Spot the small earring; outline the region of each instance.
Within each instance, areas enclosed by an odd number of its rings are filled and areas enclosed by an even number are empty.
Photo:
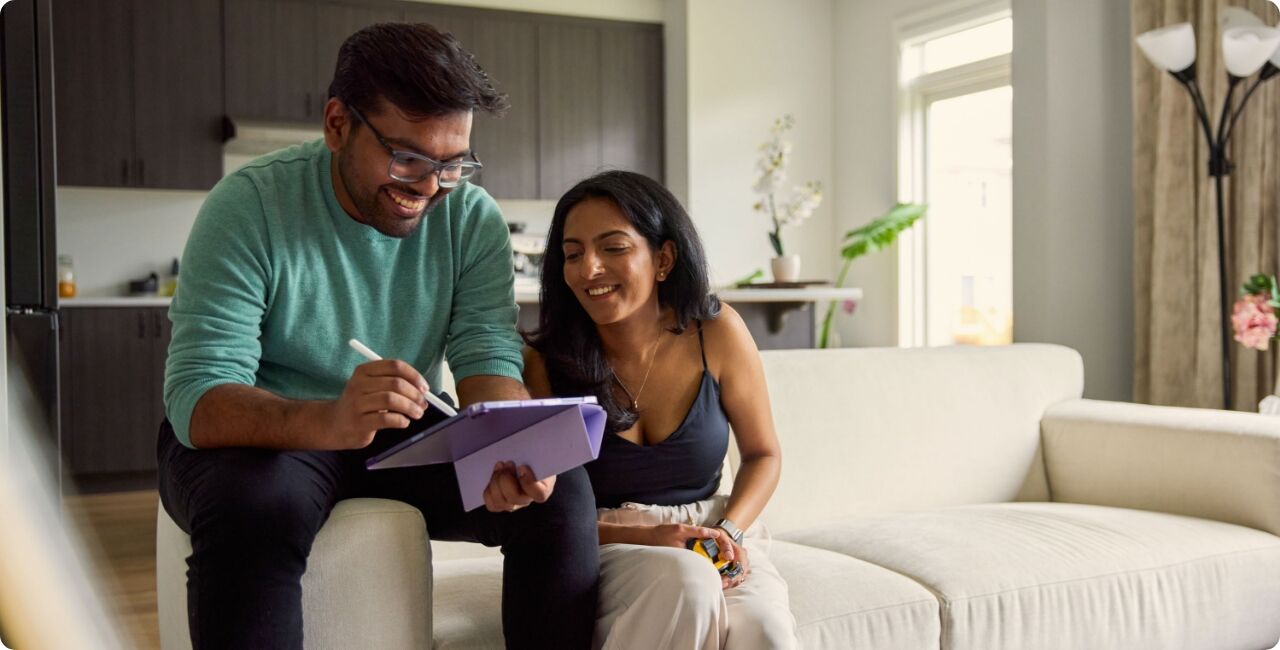
[[[659,281],[664,280],[666,276],[666,272],[660,272],[658,275],[658,279]]]

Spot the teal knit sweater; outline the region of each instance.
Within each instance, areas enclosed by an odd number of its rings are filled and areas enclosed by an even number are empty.
[[[320,140],[259,158],[216,184],[203,204],[183,254],[181,284],[168,313],[174,326],[167,359],[164,393],[166,413],[180,441],[190,447],[190,418],[199,398],[212,387],[230,383],[252,385],[291,399],[335,399],[362,358],[346,345],[355,337],[385,357],[405,360],[420,370],[432,387],[439,385],[443,357],[457,380],[478,374],[521,378],[521,342],[515,330],[517,307],[514,301],[512,255],[507,227],[494,201],[482,188],[467,184],[453,191],[425,217],[419,229],[407,239],[390,238],[352,219],[338,204],[330,174],[331,153]]]

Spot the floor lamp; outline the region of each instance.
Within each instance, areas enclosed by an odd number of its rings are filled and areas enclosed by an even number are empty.
[[[1196,79],[1196,39],[1191,23],[1182,23],[1146,32],[1136,37],[1136,43],[1152,64],[1169,73],[1188,91],[1209,149],[1208,172],[1215,182],[1217,243],[1220,300],[1223,409],[1232,408],[1232,379],[1230,356],[1230,296],[1225,251],[1225,216],[1224,179],[1233,169],[1227,157],[1227,147],[1233,130],[1245,106],[1260,85],[1280,74],[1280,30],[1266,26],[1255,14],[1235,6],[1224,9],[1222,39],[1223,57],[1228,73],[1228,88],[1215,132],[1201,91]],[[1233,97],[1237,88],[1258,73],[1233,111]]]

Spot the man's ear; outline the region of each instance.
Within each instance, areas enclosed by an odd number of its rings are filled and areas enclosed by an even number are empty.
[[[353,124],[353,118],[343,103],[338,98],[330,98],[324,107],[323,128],[326,146],[333,152],[339,151],[348,137]]]

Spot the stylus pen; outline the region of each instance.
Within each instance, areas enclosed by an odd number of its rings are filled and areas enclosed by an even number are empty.
[[[433,394],[429,390],[424,392],[424,395],[429,404],[448,416],[453,416],[457,415],[456,410]],[[375,361],[382,360],[383,358],[359,341],[353,338],[349,340],[349,346],[355,350],[370,361]]]

